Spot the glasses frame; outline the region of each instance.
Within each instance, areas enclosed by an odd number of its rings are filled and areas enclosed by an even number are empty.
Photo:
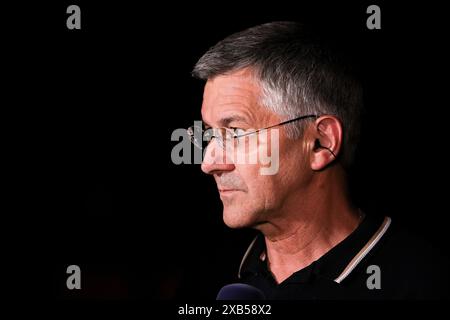
[[[281,126],[297,121],[309,118],[317,118],[320,116],[316,115],[304,115],[288,120],[266,127],[258,129],[254,131],[238,135],[234,133],[231,136],[232,139],[236,139],[247,136],[266,130],[279,126]],[[191,127],[190,126],[187,130],[188,134],[190,137],[192,143],[197,147],[202,148],[202,146],[199,146],[195,140],[195,135],[191,129],[195,127]],[[217,139],[222,141],[222,142],[218,144],[223,148],[225,148],[224,139],[220,138],[221,139]],[[218,137],[214,135],[213,134],[211,139],[210,139],[208,143],[213,140],[212,139],[212,138],[216,138]],[[226,129],[224,130],[229,131],[232,129],[228,128],[216,128],[219,129]],[[200,128],[202,132],[202,137],[206,130]],[[209,128],[207,130],[213,129],[215,128]]]

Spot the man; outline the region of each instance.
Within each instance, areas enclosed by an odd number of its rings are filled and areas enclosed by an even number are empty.
[[[268,299],[414,298],[440,297],[444,294],[441,290],[446,282],[433,276],[444,266],[441,261],[436,260],[431,248],[396,231],[395,223],[388,217],[366,215],[352,204],[348,190],[347,172],[352,163],[358,138],[362,99],[362,88],[341,58],[295,22],[275,22],[254,27],[230,36],[218,43],[202,56],[194,68],[193,75],[206,81],[201,112],[207,144],[201,169],[215,178],[223,205],[223,220],[231,228],[251,227],[260,231],[245,253],[239,269],[239,280],[261,290]],[[269,154],[277,164],[275,172],[263,175],[261,170],[269,164],[249,161],[253,155],[260,159],[261,154]],[[197,145],[203,143],[195,136],[198,129],[192,128],[188,131]]]

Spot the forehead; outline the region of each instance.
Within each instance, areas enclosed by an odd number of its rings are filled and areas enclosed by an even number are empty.
[[[250,118],[249,121],[260,113],[265,111],[259,106],[260,87],[254,79],[250,71],[244,70],[230,74],[217,76],[212,79],[208,80],[205,86],[202,107],[202,117],[205,122],[211,125],[221,125],[219,122],[225,118],[236,117]]]

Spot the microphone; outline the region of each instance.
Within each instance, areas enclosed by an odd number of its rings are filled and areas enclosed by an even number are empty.
[[[230,284],[223,287],[219,292],[217,296],[216,300],[265,300],[264,293],[259,289],[250,285],[239,283],[233,283],[235,284]]]

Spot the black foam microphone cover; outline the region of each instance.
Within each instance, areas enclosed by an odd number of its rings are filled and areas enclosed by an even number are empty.
[[[219,300],[265,300],[264,293],[259,289],[255,287],[246,284],[240,283],[233,283],[235,284],[230,284],[223,287],[219,292],[216,299]]]

